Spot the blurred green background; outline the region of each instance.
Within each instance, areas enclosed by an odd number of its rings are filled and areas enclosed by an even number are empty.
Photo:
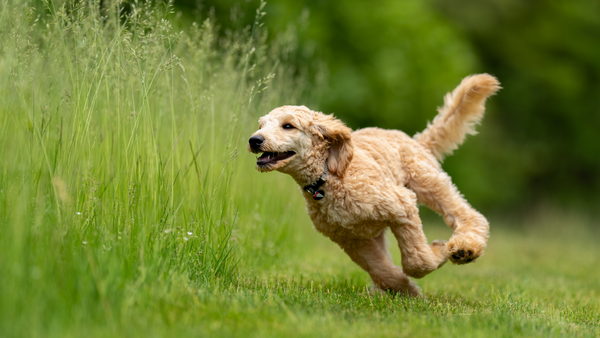
[[[269,40],[298,35],[298,49],[291,57],[299,72],[311,79],[315,87],[304,98],[291,104],[305,104],[316,110],[335,114],[354,129],[370,126],[399,129],[411,134],[422,130],[435,115],[445,93],[453,89],[465,75],[484,72],[497,76],[505,89],[489,101],[486,117],[479,129],[480,135],[471,138],[443,164],[459,188],[476,207],[487,212],[525,214],[533,208],[570,208],[593,211],[598,204],[600,183],[600,141],[597,135],[600,122],[600,2],[596,0],[559,1],[485,0],[412,0],[371,2],[351,0],[336,1],[280,0],[267,3],[265,21],[270,33]],[[216,1],[175,0],[182,21],[203,19],[208,12],[217,17],[223,34],[252,23],[259,1],[220,0]]]

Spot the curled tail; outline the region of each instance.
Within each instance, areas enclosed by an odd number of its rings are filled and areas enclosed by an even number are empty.
[[[497,92],[501,88],[500,84],[496,78],[487,74],[479,74],[466,77],[462,81],[459,86],[455,88],[453,92],[446,95],[444,99],[444,106],[438,109],[439,113],[423,132],[415,135],[414,139],[429,150],[439,161],[443,161],[445,154],[450,154],[462,144],[467,134],[477,134],[473,127],[479,123],[483,116],[485,109],[484,104],[486,99]]]

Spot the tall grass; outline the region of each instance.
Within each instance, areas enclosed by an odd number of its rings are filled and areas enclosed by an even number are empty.
[[[4,332],[20,335],[18,328],[32,328],[34,335],[60,334],[71,323],[94,322],[111,329],[133,318],[136,307],[147,297],[160,298],[182,289],[232,282],[236,274],[236,231],[240,207],[250,210],[257,206],[248,197],[249,190],[261,190],[245,175],[253,166],[241,168],[237,156],[245,150],[245,138],[259,115],[282,103],[295,103],[308,85],[302,72],[284,63],[297,48],[293,35],[283,34],[270,45],[261,22],[264,3],[260,3],[253,26],[222,35],[211,16],[180,31],[173,28],[176,17],[170,3],[90,1],[64,2],[48,0],[43,8],[35,8],[35,2],[6,0],[0,6],[0,283],[1,287],[0,322]]]

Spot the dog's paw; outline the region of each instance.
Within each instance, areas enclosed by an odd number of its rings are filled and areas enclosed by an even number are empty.
[[[486,245],[486,238],[481,236],[467,233],[468,234],[456,234],[450,239],[446,245],[447,258],[454,264],[465,264],[473,262],[478,258],[483,255]]]
[[[447,261],[448,260],[446,252],[447,241],[443,240],[434,240],[430,245],[432,251],[437,258],[436,262],[438,263],[437,268],[439,268],[444,265]]]

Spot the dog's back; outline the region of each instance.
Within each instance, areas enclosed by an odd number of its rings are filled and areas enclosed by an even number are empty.
[[[405,185],[406,181],[403,161],[408,157],[418,157],[423,160],[428,162],[437,168],[440,168],[436,158],[419,143],[404,132],[397,130],[389,130],[373,127],[356,130],[352,134],[355,156],[357,156],[356,166],[350,165],[349,170],[354,171],[364,172],[364,165],[370,162],[378,168],[370,170],[383,174],[382,179],[391,180],[397,185],[401,186]]]

